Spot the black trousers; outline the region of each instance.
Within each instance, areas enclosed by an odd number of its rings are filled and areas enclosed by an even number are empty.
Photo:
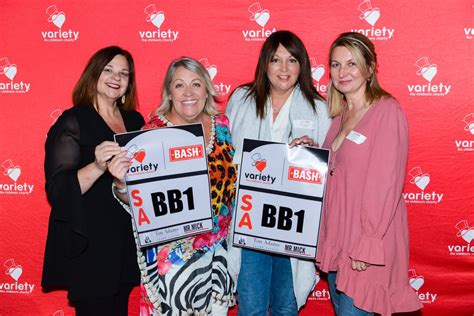
[[[74,306],[76,311],[76,316],[128,316],[128,306],[129,296],[134,286],[126,284],[120,287],[119,291],[116,295],[112,296],[93,298],[82,300],[74,302]]]

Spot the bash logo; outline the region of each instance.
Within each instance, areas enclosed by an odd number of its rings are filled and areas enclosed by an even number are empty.
[[[314,169],[304,168],[293,166],[289,166],[288,171],[288,180],[300,182],[303,182],[315,184],[321,184],[322,182],[322,176],[318,170]]]
[[[218,72],[218,69],[216,65],[211,65],[209,62],[208,58],[203,58],[198,61],[206,68],[210,77],[213,82],[214,89],[215,89],[218,96],[224,96],[228,94],[230,92],[231,86],[230,84],[226,84],[222,82],[218,83],[215,83],[214,80]]]
[[[352,29],[353,32],[358,32],[363,34],[372,40],[389,40],[393,37],[395,29],[384,26],[381,28],[376,28],[375,25],[381,16],[381,12],[379,8],[373,8],[370,0],[366,0],[359,4],[358,9],[360,12],[359,19],[363,20],[371,26],[371,28],[365,29],[364,28],[358,29]]]
[[[41,31],[41,34],[45,42],[72,42],[77,41],[79,35],[79,31],[74,31],[71,29],[67,30],[63,30],[62,27],[66,20],[66,16],[64,12],[59,12],[59,11],[56,5],[51,5],[45,11],[48,17],[47,21],[51,23],[59,29],[55,31]]]
[[[0,283],[0,293],[4,293],[27,294],[31,294],[35,286],[34,284],[31,284],[25,281],[24,283],[19,282],[20,277],[23,273],[23,269],[21,265],[17,265],[14,259],[10,258],[4,262],[4,266],[6,269],[5,274],[9,276],[15,282],[6,282]]]
[[[270,14],[269,10],[263,10],[260,3],[258,2],[252,4],[248,7],[248,11],[251,15],[249,19],[259,25],[262,29],[252,29],[242,30],[242,34],[245,41],[264,41],[268,37],[274,32],[276,32],[276,28],[270,29],[265,29],[265,27],[268,22],[270,18]]]
[[[185,160],[189,160],[202,158],[204,157],[204,153],[202,145],[198,144],[199,145],[194,145],[178,147],[173,147],[169,149],[169,153],[170,159],[171,162],[175,162]]]
[[[434,79],[438,72],[438,65],[429,63],[428,57],[421,57],[414,63],[417,68],[416,74],[424,79],[429,83],[426,84],[408,85],[408,90],[411,96],[444,96],[448,95],[451,89],[451,85],[447,85],[443,83],[436,84],[432,84],[433,79]]]
[[[462,140],[455,140],[455,144],[457,148],[458,151],[463,151],[467,152],[472,151],[474,150],[474,140],[460,139]],[[471,135],[474,135],[474,113],[468,113],[462,120],[464,123],[464,131]]]
[[[327,92],[327,85],[321,84],[320,83],[321,78],[322,78],[325,73],[325,68],[323,64],[318,64],[315,57],[311,57],[310,59],[311,73],[312,79],[317,82],[314,85],[320,94],[325,95]]]
[[[16,64],[11,64],[6,56],[5,57],[0,58],[0,75],[4,75],[11,82],[0,82],[0,91],[3,93],[27,93],[30,89],[30,83],[26,83],[22,81],[18,82],[15,82],[14,79],[17,75],[18,69]]]
[[[21,174],[21,169],[19,165],[14,165],[12,159],[8,159],[2,162],[2,166],[4,170],[3,175],[14,181],[14,183],[6,184],[0,183],[0,194],[31,194],[33,190],[34,186],[25,182],[22,184],[17,184],[17,180],[18,180]]]
[[[413,193],[415,192],[403,193],[404,198],[407,203],[434,204],[440,203],[445,193],[436,193],[434,190],[430,193],[425,191],[431,180],[429,174],[423,173],[421,167],[418,166],[413,168],[408,172],[411,177],[410,183],[413,184],[421,190],[421,192]]]
[[[409,271],[408,269],[409,280],[409,284],[416,292],[419,298],[422,303],[427,304],[429,304],[434,303],[437,298],[438,294],[431,293],[428,291],[424,293],[420,293],[420,288],[424,285],[425,281],[424,276],[420,275],[418,276],[415,270],[416,269],[410,269]]]
[[[149,162],[148,164],[144,164],[146,156],[146,151],[140,147],[140,149],[133,143],[127,150],[126,156],[132,160],[132,165],[129,169],[127,174],[130,176],[149,174],[157,171],[158,167],[158,163]]]
[[[319,273],[316,273],[316,282],[313,290],[308,298],[308,300],[321,301],[329,301],[330,299],[330,293],[328,288],[327,285],[323,287],[321,285],[321,289],[317,289],[320,282],[320,277]]]
[[[468,39],[471,40],[473,38],[474,34],[474,28],[470,27],[468,28],[464,28],[464,32],[467,40]]]
[[[160,28],[165,20],[165,13],[162,11],[158,11],[155,4],[151,4],[145,7],[144,12],[146,16],[145,20],[153,25],[158,30],[149,31],[139,31],[139,36],[143,42],[173,42],[178,39],[179,31],[175,31],[171,29],[165,30]]]
[[[470,226],[467,220],[460,220],[455,226],[457,232],[456,236],[460,238],[465,241],[468,245],[458,245],[460,244],[452,245],[448,245],[448,250],[450,255],[469,256],[474,255],[474,245],[471,247],[471,242],[474,238],[474,226]]]

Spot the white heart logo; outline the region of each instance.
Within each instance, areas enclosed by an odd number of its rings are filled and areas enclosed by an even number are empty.
[[[160,28],[165,19],[164,13],[162,12],[157,13],[159,14],[152,14],[151,18],[151,22],[158,28]]]
[[[364,13],[364,18],[370,25],[374,26],[380,17],[380,12],[378,8],[374,8],[372,11],[368,11]]]
[[[424,277],[422,276],[418,276],[414,278],[410,278],[409,281],[410,286],[417,291],[421,288],[424,283]]]
[[[19,177],[21,174],[21,169],[19,167],[15,167],[13,168],[9,168],[7,171],[8,176],[14,181],[16,182]]]
[[[269,12],[265,12],[265,11],[261,13],[256,19],[257,24],[258,24],[262,27],[264,27],[268,21],[270,17],[270,16]]]
[[[425,175],[423,176],[416,176],[415,178],[415,182],[416,186],[420,188],[422,190],[424,190],[428,184],[429,184],[430,180],[429,176]]]
[[[212,80],[213,80],[217,73],[217,67],[215,66],[211,66],[207,68],[207,70],[211,79]]]
[[[17,69],[16,65],[10,65],[9,67],[5,67],[4,70],[5,76],[11,80],[15,77],[17,73]]]
[[[18,280],[22,274],[22,268],[21,266],[17,266],[13,268],[10,268],[8,273],[15,281],[19,281]]]
[[[422,76],[429,82],[431,82],[434,77],[436,76],[437,72],[437,66],[435,65],[434,65],[427,67],[423,67],[421,71],[422,72]]]
[[[472,228],[471,228],[467,230],[465,229],[461,231],[461,235],[464,240],[468,243],[470,244],[471,242],[474,238],[474,229]]]
[[[60,30],[66,19],[65,15],[62,13],[58,14],[56,14],[52,16],[52,20],[53,24],[55,24]]]
[[[323,75],[324,75],[325,71],[324,66],[322,65],[317,65],[316,67],[312,68],[311,67],[312,78],[317,81],[319,82]]]

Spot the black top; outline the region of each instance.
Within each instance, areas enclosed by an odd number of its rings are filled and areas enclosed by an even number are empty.
[[[107,170],[92,186],[86,193],[82,196],[77,176],[77,171],[95,160],[95,147],[106,140],[113,141],[113,132],[93,107],[76,106],[65,111],[49,131],[45,147],[46,154],[45,159],[46,192],[52,207],[50,216],[42,279],[42,285],[46,290],[67,289],[70,300],[113,295],[119,288],[120,283],[139,284],[139,271],[136,258],[136,248],[133,236],[130,216],[114,198],[111,191],[113,177]],[[143,117],[136,111],[121,111],[127,131],[133,131],[141,128],[144,123]]]

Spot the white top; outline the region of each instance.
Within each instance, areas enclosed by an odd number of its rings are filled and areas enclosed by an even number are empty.
[[[286,142],[287,138],[285,134],[288,127],[290,116],[289,118],[290,106],[292,101],[294,88],[285,102],[282,106],[274,121],[273,122],[273,113],[271,97],[268,98],[267,104],[269,111],[272,115],[266,115],[270,121],[271,135],[271,140],[275,142]]]

